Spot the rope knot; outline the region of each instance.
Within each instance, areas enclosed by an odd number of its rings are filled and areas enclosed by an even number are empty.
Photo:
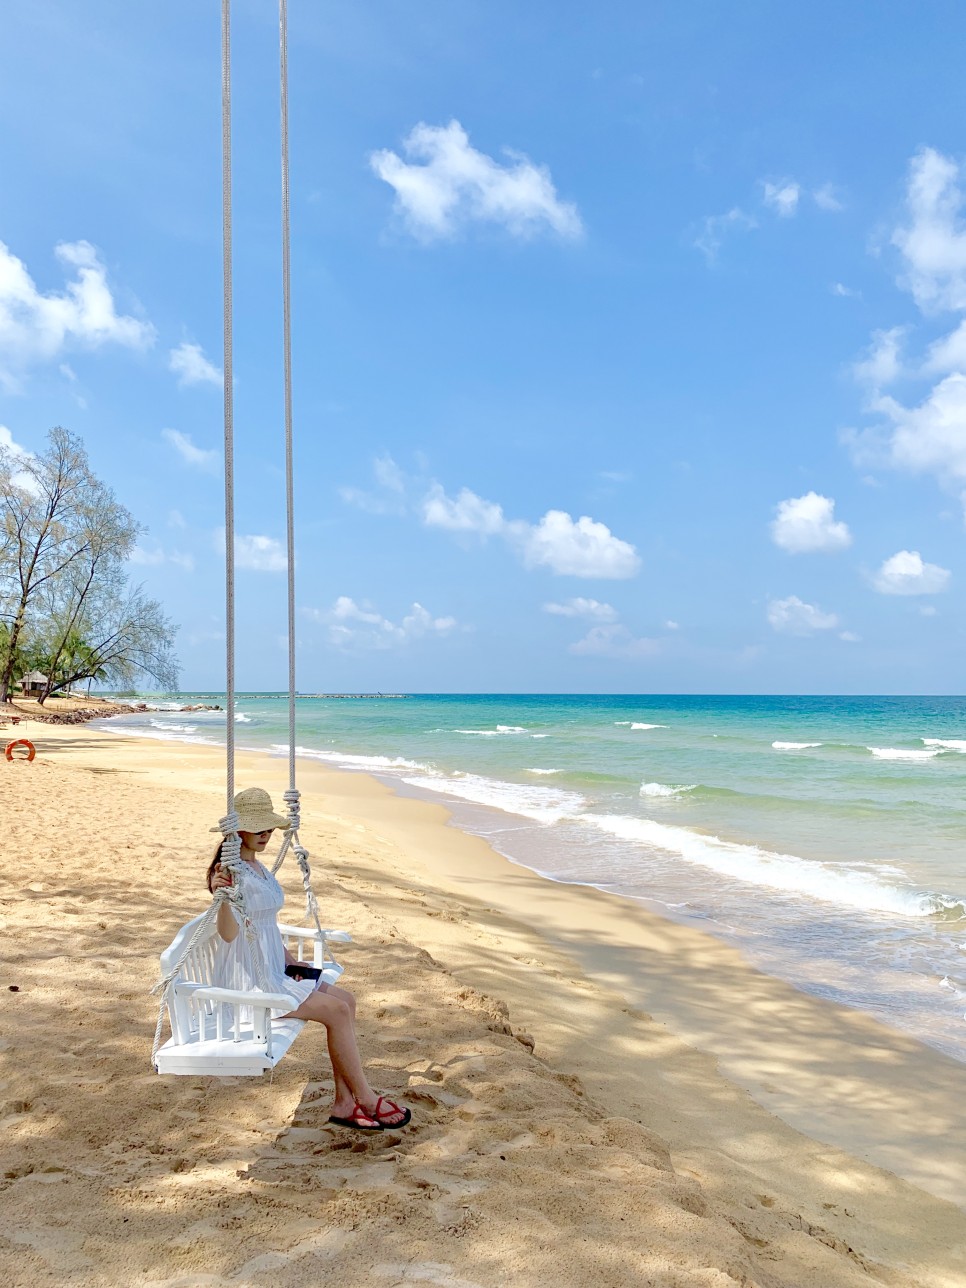
[[[223,818],[219,819],[218,826],[227,841],[232,835],[237,833],[240,820],[238,813],[232,808]]]
[[[300,825],[300,792],[294,788],[288,788],[283,793],[283,798],[288,810],[289,821],[288,830],[291,832],[298,832]]]

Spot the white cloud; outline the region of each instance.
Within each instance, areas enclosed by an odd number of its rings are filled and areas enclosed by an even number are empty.
[[[775,631],[788,634],[804,636],[822,630],[834,629],[838,624],[838,617],[833,613],[828,613],[815,606],[804,602],[796,596],[790,596],[782,600],[771,600],[767,608],[767,620]]]
[[[583,515],[575,521],[567,512],[551,510],[527,532],[523,545],[525,567],[547,566],[557,574],[588,578],[623,579],[636,575],[640,567],[640,559],[632,545],[614,536],[606,525]]]
[[[718,253],[728,232],[747,231],[757,228],[757,222],[738,207],[734,207],[725,214],[705,217],[701,233],[694,239],[693,245],[704,254],[709,265],[716,262]]]
[[[934,342],[930,347],[923,365],[923,373],[931,375],[938,375],[966,372],[966,321],[962,321],[954,331]]]
[[[193,443],[190,436],[179,431],[171,429],[163,429],[160,436],[173,446],[184,461],[190,465],[212,473],[217,472],[219,458],[218,454],[213,450],[197,448]]]
[[[128,558],[131,563],[144,566],[155,566],[163,564],[166,558],[164,551],[159,547],[149,550],[139,545],[135,545],[131,550]]]
[[[938,565],[925,563],[917,551],[902,550],[885,560],[873,579],[873,587],[881,593],[896,595],[916,595],[941,593],[947,589],[952,574]]]
[[[284,571],[287,567],[287,555],[285,547],[281,541],[265,535],[245,535],[235,532],[235,563],[237,568],[255,571],[273,572]],[[225,554],[226,544],[225,528],[215,529],[213,536],[215,547],[221,554]]]
[[[634,576],[640,568],[640,559],[632,545],[614,536],[606,525],[584,515],[575,520],[565,511],[550,510],[535,524],[522,520],[508,520],[499,504],[485,500],[464,487],[455,499],[448,497],[440,485],[434,483],[423,503],[423,519],[426,525],[462,533],[476,533],[483,537],[499,535],[518,551],[526,568],[547,567],[557,574],[589,578],[622,579]]]
[[[169,552],[158,546],[149,549],[136,544],[132,549],[128,557],[130,563],[143,566],[158,566],[168,563],[178,566],[189,572],[194,571],[195,563],[193,556],[189,554],[178,552]]]
[[[937,608],[933,605],[920,605],[919,611],[922,616],[931,617],[937,615]]]
[[[680,624],[676,621],[669,619],[663,623],[665,629],[671,631],[676,631],[680,629]]]
[[[387,452],[373,461],[373,469],[377,486],[377,491],[369,491],[351,486],[339,487],[339,494],[344,501],[370,513],[403,515],[407,512],[406,496],[407,484],[406,476]]]
[[[35,460],[35,455],[15,441],[11,431],[6,427],[0,424],[0,460],[5,458],[10,471],[10,480],[13,485],[33,495],[39,495],[39,487],[33,475],[22,466]]]
[[[963,197],[959,184],[960,169],[954,161],[931,148],[923,148],[912,158],[906,194],[908,222],[894,231],[891,243],[898,248],[906,264],[900,283],[911,291],[918,304],[925,312],[966,308],[966,229],[960,217]]]
[[[951,374],[941,381],[932,389],[918,407],[906,407],[891,397],[881,397],[874,405],[892,422],[892,428],[886,438],[887,453],[893,466],[913,472],[930,472],[945,480],[966,480],[966,374]],[[861,452],[869,437],[860,435],[854,442]]]
[[[860,292],[854,289],[850,288],[839,282],[835,282],[830,288],[832,294],[844,298],[860,298]]]
[[[853,364],[853,373],[858,380],[877,389],[891,383],[898,377],[902,370],[900,352],[905,330],[903,327],[895,327],[888,330],[878,330],[873,333],[872,341],[866,352],[866,356],[860,361]]]
[[[839,634],[839,638],[845,642],[852,643],[856,643],[861,642],[861,636],[851,631],[844,631]]]
[[[827,212],[839,212],[844,209],[844,205],[838,197],[832,184],[828,183],[812,192],[812,196],[815,203],[819,208]]]
[[[55,256],[74,273],[62,292],[41,293],[22,262],[0,241],[0,385],[13,392],[21,388],[21,378],[31,366],[55,359],[70,344],[92,350],[111,343],[134,349],[145,349],[155,341],[154,327],[136,318],[118,314],[104,268],[94,247],[85,241],[57,244]]]
[[[571,645],[569,651],[574,654],[584,656],[599,656],[637,659],[653,656],[661,650],[660,642],[646,637],[635,637],[624,625],[603,625],[592,627],[585,637]]]
[[[775,183],[762,180],[763,198],[764,204],[775,211],[781,217],[792,217],[796,212],[801,194],[801,187],[796,181],[785,179]]]
[[[205,383],[221,387],[223,383],[223,373],[207,359],[201,346],[193,343],[184,342],[169,353],[169,369],[177,375],[179,387]]]
[[[562,603],[554,602],[548,602],[543,605],[543,611],[552,614],[571,618],[576,617],[595,619],[601,621],[612,621],[616,619],[618,613],[611,605],[592,599],[580,597],[574,597]]]
[[[440,527],[450,531],[474,532],[484,536],[503,533],[509,527],[499,504],[486,501],[464,487],[455,499],[448,498],[440,484],[433,484],[423,503],[423,519],[427,526]]]
[[[410,231],[423,242],[452,237],[468,225],[479,222],[499,224],[516,237],[528,237],[548,228],[564,238],[577,239],[584,230],[575,204],[559,199],[547,167],[536,165],[521,153],[505,150],[508,161],[503,165],[470,145],[467,133],[456,119],[443,127],[418,123],[402,144],[408,161],[388,149],[377,151],[368,158],[373,172],[396,191],[396,208]]]
[[[187,526],[186,521],[180,511],[176,509],[169,510],[167,522],[169,526],[176,529],[185,529]]]
[[[309,616],[328,625],[329,642],[339,647],[385,649],[407,645],[414,640],[429,635],[445,635],[457,627],[456,619],[452,617],[433,617],[419,602],[414,602],[409,612],[398,625],[371,608],[358,604],[350,597],[340,596],[329,611],[311,610]]]
[[[770,527],[774,544],[791,553],[830,552],[842,549],[851,544],[852,537],[846,523],[834,519],[834,500],[811,491],[801,497],[784,500],[777,507],[777,516]]]
[[[376,458],[373,464],[374,472],[378,483],[389,490],[401,493],[405,492],[405,476],[391,456],[387,453]]]
[[[280,540],[264,535],[244,535],[235,533],[235,556],[236,564],[239,568],[257,571],[277,572],[287,569],[287,557],[285,548]],[[224,533],[220,539],[224,547]]]

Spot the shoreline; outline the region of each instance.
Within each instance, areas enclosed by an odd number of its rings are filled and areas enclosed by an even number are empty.
[[[548,876],[497,850],[481,834],[461,828],[448,805],[407,789],[374,771],[333,767],[309,757],[297,757],[300,775],[332,777],[325,794],[343,804],[342,823],[371,830],[373,819],[431,887],[477,902],[484,894],[490,910],[523,925],[574,963],[595,985],[615,990],[627,1004],[665,1025],[675,1036],[714,1058],[723,1074],[767,1112],[810,1137],[849,1151],[966,1210],[966,1164],[955,1141],[966,1139],[966,1109],[959,1113],[944,1103],[947,1089],[966,1073],[964,1063],[861,1010],[822,997],[754,965],[738,945],[631,896]],[[877,1087],[884,1052],[892,1065],[892,1094],[903,1096],[901,1140],[884,1140],[876,1105]],[[473,982],[500,993],[501,976],[460,958],[459,967],[473,971]],[[688,975],[667,977],[660,963],[667,952],[686,954]],[[224,748],[146,737],[144,743],[171,741],[223,760]],[[457,834],[458,844],[441,850],[431,837],[440,825]],[[281,755],[248,748],[236,755],[284,765]],[[921,1115],[944,1126],[926,1138],[917,1123]],[[730,987],[745,1001],[745,1014],[736,1013],[729,996]],[[574,903],[581,916],[582,932],[572,932]],[[773,1047],[776,1031],[785,1045],[780,1058]],[[448,944],[436,944],[433,950],[447,952]],[[846,1058],[831,1048],[845,1047]],[[358,791],[348,785],[361,779]]]
[[[355,919],[376,918],[384,945],[409,944],[426,959],[429,984],[448,978],[492,1007],[491,1032],[503,1030],[509,1058],[551,1070],[563,1112],[574,1085],[611,1122],[630,1120],[664,1139],[677,1177],[692,1177],[713,1209],[754,1207],[756,1223],[795,1213],[811,1254],[840,1248],[835,1268],[760,1281],[793,1285],[859,1284],[862,1258],[890,1268],[884,1282],[953,1288],[966,1265],[966,1218],[951,1204],[966,1195],[966,1171],[954,1143],[964,1138],[960,1090],[962,1065],[873,1021],[757,972],[725,943],[599,890],[549,881],[497,854],[484,840],[449,826],[446,807],[398,794],[371,776],[300,760],[304,836],[332,914],[348,901]],[[215,819],[223,804],[223,753],[217,748],[46,724],[37,736],[37,762],[11,767],[20,787],[64,776],[76,791],[110,793],[121,786],[162,818],[172,805]],[[139,975],[149,977],[182,912],[193,915],[203,906],[194,887],[139,940]],[[208,838],[199,831],[163,838],[164,861],[192,873],[201,863]],[[279,797],[284,764],[267,752],[239,755],[239,782],[262,781]],[[138,991],[129,997],[141,1032],[153,1021]],[[362,954],[354,947],[346,960],[354,987]],[[145,898],[160,913],[166,902],[152,886]],[[697,1284],[713,1280],[654,1278],[653,1283]],[[537,1128],[543,1115],[530,1104],[524,1116]],[[72,904],[84,891],[74,875]],[[380,952],[360,972],[379,969]],[[199,1180],[196,1161],[186,1175]],[[155,1089],[170,1080],[148,1078]],[[562,1153],[553,1168],[568,1166]]]

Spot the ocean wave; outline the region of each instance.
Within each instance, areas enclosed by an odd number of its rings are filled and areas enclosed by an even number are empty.
[[[529,732],[527,728],[518,726],[498,725],[493,729],[472,729],[458,728],[451,731],[459,734],[491,737],[515,734],[525,734]],[[531,735],[537,737],[547,735]]]
[[[871,752],[874,757],[878,759],[894,761],[924,761],[937,757],[940,753],[940,747],[931,747],[922,749],[883,748],[870,746],[866,749]]]
[[[180,731],[175,731],[169,726],[165,728],[148,725],[121,725],[118,720],[98,726],[104,731],[131,737],[140,737],[166,741],[173,741],[217,747],[223,747],[223,743],[216,739]]]
[[[149,722],[150,727],[160,730],[165,730],[173,732],[194,733],[197,729],[197,725],[191,725],[152,719]]]
[[[401,757],[389,757],[381,755],[362,755],[350,753],[324,750],[296,745],[295,751],[297,756],[312,759],[316,759],[360,769],[384,770],[390,769],[424,770],[432,773],[433,766]],[[288,744],[272,744],[271,751],[288,756],[289,748]]]
[[[966,916],[964,900],[907,886],[890,884],[866,873],[837,869],[816,861],[764,850],[756,846],[726,841],[712,835],[702,835],[689,829],[625,816],[583,814],[581,821],[620,839],[661,849],[690,863],[742,882],[869,912],[886,912],[913,918]]]
[[[564,819],[578,817],[589,803],[587,798],[578,793],[561,789],[511,783],[474,774],[446,775],[436,771],[417,777],[404,777],[403,781],[413,786],[521,816],[549,826]]]
[[[646,730],[662,728],[668,728],[669,726],[662,724],[649,723],[645,722],[629,721],[618,721],[614,722],[616,726],[628,726],[634,730]]]
[[[645,782],[640,786],[639,793],[642,797],[663,798],[676,797],[684,793],[694,791],[696,785],[673,786],[654,782]]]
[[[557,774],[563,771],[553,768],[527,768],[525,772],[540,776]]]
[[[824,744],[820,742],[802,742],[780,741],[773,741],[771,745],[773,749],[780,750],[797,750],[820,747]]]
[[[966,740],[958,739],[948,739],[922,738],[921,740],[925,747],[933,747],[943,751],[952,751],[966,754]]]

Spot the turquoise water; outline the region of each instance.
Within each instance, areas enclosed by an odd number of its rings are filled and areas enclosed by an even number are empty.
[[[805,989],[861,1009],[966,1061],[966,698],[676,697],[443,695],[390,700],[298,700],[298,754],[378,775],[404,793],[445,801],[458,825],[484,836],[506,856],[553,879],[602,887],[737,943],[755,964]],[[238,700],[236,736],[239,746],[287,753],[286,700],[254,694]],[[154,710],[120,721],[132,733],[213,743],[224,742],[224,713]]]

